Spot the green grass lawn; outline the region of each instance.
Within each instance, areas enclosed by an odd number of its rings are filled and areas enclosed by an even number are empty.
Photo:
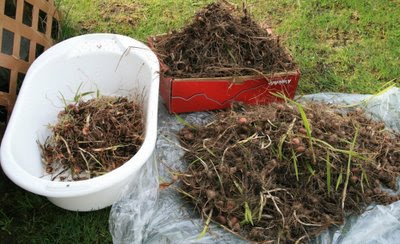
[[[248,0],[248,7],[258,21],[267,21],[281,37],[282,41],[291,52],[301,67],[302,75],[299,88],[299,94],[325,91],[367,93],[376,93],[388,81],[399,82],[400,72],[400,0],[281,0]],[[7,242],[36,243],[111,243],[111,237],[108,231],[108,219],[109,209],[88,213],[78,213],[66,211],[55,207],[44,198],[27,192],[15,186],[4,176],[0,174],[0,240]],[[108,32],[124,34],[145,41],[148,36],[167,32],[181,27],[188,22],[197,9],[213,1],[199,0],[58,0],[57,3],[64,15],[63,26],[63,39],[79,34],[95,32]],[[235,0],[234,3],[241,5],[241,1]]]
[[[302,75],[299,89],[299,93],[311,93],[325,91],[368,93],[374,93],[380,90],[382,85],[390,81],[399,81],[400,75],[400,5],[400,0],[383,0],[379,1],[369,0],[282,0],[278,1],[270,0],[247,0],[248,7],[258,22],[267,21],[276,31],[301,67]],[[205,0],[94,0],[90,1],[80,0],[59,0],[62,9],[68,19],[67,23],[70,28],[65,33],[66,37],[83,32],[111,32],[125,34],[140,40],[145,41],[148,36],[162,33],[179,28],[189,21],[197,9],[213,1]],[[242,1],[236,0],[234,2],[240,6]]]

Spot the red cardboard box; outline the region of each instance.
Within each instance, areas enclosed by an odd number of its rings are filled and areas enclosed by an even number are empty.
[[[293,71],[255,76],[220,77],[216,78],[183,78],[165,77],[162,72],[160,75],[160,94],[170,113],[180,113],[201,111],[223,109],[229,107],[232,102],[242,102],[248,104],[265,104],[281,100],[272,94],[277,93],[282,93],[289,98],[293,98],[297,89],[300,73],[299,68]],[[161,71],[166,69],[165,65],[160,59]],[[153,50],[153,39],[149,39],[149,45]]]

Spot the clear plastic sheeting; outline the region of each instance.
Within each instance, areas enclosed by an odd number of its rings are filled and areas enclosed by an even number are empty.
[[[179,142],[176,136],[177,132],[184,126],[179,122],[175,116],[168,113],[164,106],[160,104],[159,111],[158,140],[156,146],[156,161],[152,164],[147,164],[132,184],[125,189],[119,201],[113,205],[109,219],[110,229],[114,243],[217,243],[244,243],[243,241],[214,224],[210,224],[209,230],[201,239],[199,237],[205,226],[205,222],[193,211],[193,207],[186,204],[176,190],[171,187],[163,190],[159,190],[159,184],[163,182],[170,182],[170,170],[184,170],[185,168],[181,158],[185,151],[179,146]],[[192,113],[194,114],[181,115],[188,123],[195,124],[205,123],[213,117],[210,113]]]
[[[395,87],[394,87],[379,95],[366,95],[354,94],[332,93],[322,93],[303,96],[301,99],[304,100],[318,101],[325,102],[331,104],[349,105],[350,107],[354,106],[358,106],[364,109],[375,119],[383,121],[385,123],[386,127],[398,132],[400,132],[400,89]]]
[[[162,104],[159,113],[158,139],[153,163],[145,165],[140,174],[124,191],[121,195],[120,200],[113,205],[110,216],[110,229],[114,243],[245,243],[244,241],[227,231],[211,223],[204,237],[199,238],[205,226],[205,220],[200,219],[199,215],[194,212],[192,206],[186,204],[173,186],[161,190],[158,184],[171,181],[169,171],[184,170],[185,166],[181,159],[184,153],[184,149],[180,147],[176,135],[183,126],[174,115],[170,115]],[[359,217],[350,217],[343,226],[337,229],[332,229],[320,235],[314,242],[319,243],[398,243],[400,239],[400,201],[387,206],[371,206]],[[309,101],[321,101],[333,104],[340,104],[346,107],[360,106],[365,109],[373,118],[384,121],[387,127],[395,131],[400,132],[400,89],[392,88],[380,95],[366,95],[331,93],[323,93],[303,96],[300,100]],[[212,119],[212,113],[193,113],[180,116],[189,123],[194,124],[206,123]]]
[[[400,237],[400,201],[399,201],[387,206],[380,205],[368,208],[360,217],[352,217],[347,220],[345,225],[335,232],[326,232],[319,236],[317,243],[337,243],[344,244],[365,243],[369,244],[392,243],[399,243]]]

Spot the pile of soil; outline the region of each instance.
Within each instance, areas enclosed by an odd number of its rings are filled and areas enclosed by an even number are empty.
[[[132,157],[140,148],[144,139],[144,118],[142,104],[124,97],[109,97],[103,96],[101,97],[69,105],[62,111],[58,114],[58,123],[50,127],[52,134],[41,147],[42,151],[42,159],[46,167],[46,172],[53,175],[52,179],[69,180],[82,180],[92,178],[104,174],[117,168],[122,165]]]
[[[185,27],[179,32],[175,32],[155,39],[154,44],[155,51],[161,59],[163,63],[167,65],[168,69],[164,71],[165,75],[181,78],[196,77],[218,77],[240,75],[260,75],[260,73],[268,73],[293,70],[295,65],[288,54],[285,51],[280,44],[279,39],[272,36],[255,22],[251,18],[245,7],[242,12],[231,6],[221,3],[213,3],[198,12],[191,23]]]
[[[342,225],[346,216],[363,212],[370,203],[389,204],[400,199],[400,197],[389,193],[388,189],[397,189],[396,180],[400,173],[400,135],[385,130],[383,123],[372,121],[359,108],[342,114],[337,108],[322,104],[309,103],[299,109],[297,105],[283,104],[273,104],[266,106],[251,107],[237,106],[232,110],[219,113],[214,121],[206,125],[183,128],[179,134],[182,146],[188,149],[183,158],[187,165],[187,171],[178,173],[177,177],[181,180],[183,196],[193,203],[205,220],[211,215],[211,220],[219,223],[228,229],[252,241],[278,241],[292,243],[299,240],[307,241],[332,225]],[[303,120],[300,112],[303,107],[308,123]],[[311,130],[307,130],[309,124]]]

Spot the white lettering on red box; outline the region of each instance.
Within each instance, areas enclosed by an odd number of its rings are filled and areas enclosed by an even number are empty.
[[[289,79],[282,79],[284,80],[270,81],[269,80],[269,84],[272,85],[283,85],[290,84],[291,82],[291,80]]]

